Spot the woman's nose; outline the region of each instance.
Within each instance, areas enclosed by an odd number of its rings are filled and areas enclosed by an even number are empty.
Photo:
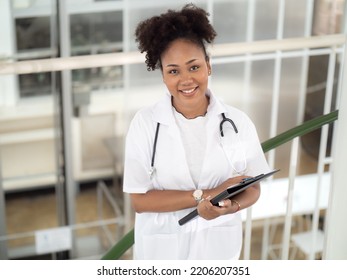
[[[192,83],[193,81],[192,77],[190,73],[183,73],[181,77],[181,84],[184,85],[188,85]]]

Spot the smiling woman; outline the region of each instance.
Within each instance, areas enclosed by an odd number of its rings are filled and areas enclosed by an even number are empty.
[[[124,192],[130,193],[132,204],[136,212],[134,256],[139,259],[239,259],[242,242],[242,222],[239,210],[249,207],[258,200],[260,193],[259,183],[230,199],[225,200],[220,206],[213,206],[209,200],[228,187],[237,183],[246,177],[268,172],[269,168],[261,148],[256,130],[251,120],[241,111],[218,100],[208,88],[208,78],[211,73],[211,67],[205,44],[212,43],[217,33],[209,22],[207,12],[191,4],[185,6],[179,11],[169,10],[165,13],[145,20],[137,25],[136,36],[140,51],[146,53],[146,64],[149,71],[160,69],[168,92],[162,100],[152,106],[139,110],[130,125],[126,140],[124,175]],[[181,227],[177,221],[197,207],[199,217]],[[224,122],[222,133],[218,128]]]
[[[190,119],[205,115],[207,111],[208,103],[208,98],[205,94],[207,90],[208,76],[211,72],[210,64],[202,48],[201,48],[194,43],[185,39],[177,39],[171,43],[161,57],[162,63],[162,70],[163,80],[172,97],[172,102],[175,109],[185,117]]]

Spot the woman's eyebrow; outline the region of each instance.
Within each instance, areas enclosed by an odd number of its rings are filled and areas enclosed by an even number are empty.
[[[193,59],[192,59],[186,62],[185,64],[187,65],[192,63],[196,61],[198,59],[195,58]],[[166,67],[179,67],[179,65],[175,64],[170,64],[166,65]]]

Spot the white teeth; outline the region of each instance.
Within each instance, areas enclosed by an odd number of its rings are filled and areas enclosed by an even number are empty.
[[[195,89],[194,87],[193,89],[187,90],[182,90],[182,92],[188,94],[194,91]]]

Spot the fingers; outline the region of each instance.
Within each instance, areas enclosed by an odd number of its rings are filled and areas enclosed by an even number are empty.
[[[212,205],[210,201],[210,196],[199,203],[198,208],[198,215],[207,220],[209,220],[213,219],[230,212],[231,202],[229,199],[223,200],[219,202],[218,206],[216,206]]]
[[[211,204],[210,200],[210,196],[200,201],[197,208],[199,216],[203,217],[204,219],[209,220],[214,218],[217,217],[212,208],[215,207]]]

